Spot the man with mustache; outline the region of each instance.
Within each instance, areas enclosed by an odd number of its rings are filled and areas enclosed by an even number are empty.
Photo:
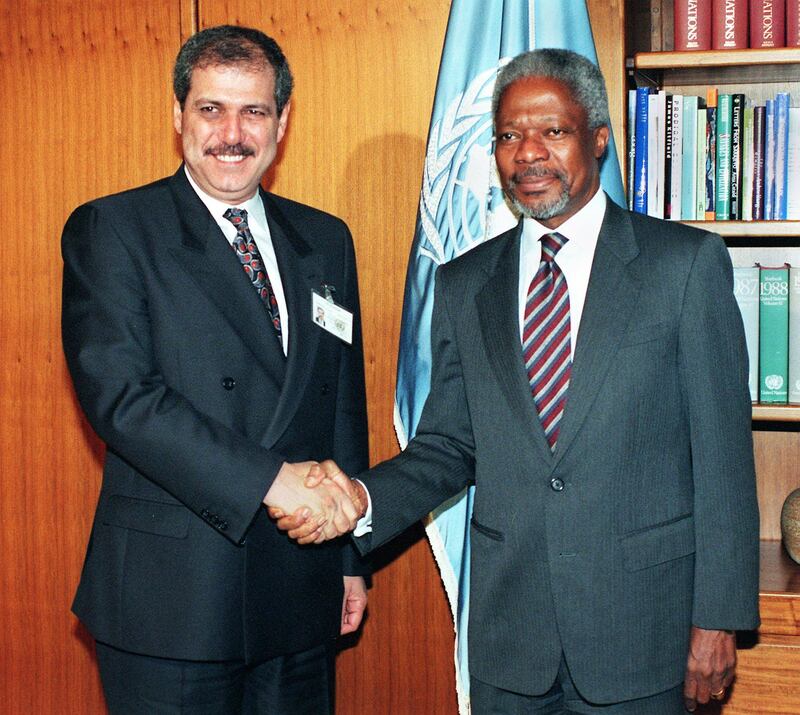
[[[723,699],[733,679],[736,659],[734,629],[754,629],[758,623],[758,523],[745,343],[741,319],[733,296],[731,263],[720,236],[629,212],[613,204],[600,189],[599,168],[609,138],[607,98],[601,73],[589,60],[565,50],[538,50],[518,56],[500,71],[494,92],[495,158],[506,196],[522,217],[518,226],[438,269],[433,315],[431,388],[415,437],[401,455],[349,481],[334,462],[323,463],[309,484],[334,482],[351,491],[365,515],[356,542],[364,552],[378,547],[471,483],[475,488],[471,535],[469,657],[472,713],[605,713],[609,715],[676,715],[712,698]],[[280,526],[302,542],[325,540],[313,521],[275,509]]]
[[[348,497],[335,485],[316,495],[302,485],[310,461],[332,454],[349,471],[367,467],[367,428],[355,254],[347,226],[333,216],[264,191],[258,184],[273,162],[288,123],[292,77],[281,47],[258,30],[222,25],[193,35],[180,50],[174,69],[174,126],[180,137],[184,162],[172,177],[78,207],[64,228],[63,343],[78,399],[91,425],[107,445],[102,487],[74,610],[96,640],[98,665],[109,709],[114,714],[174,713],[318,715],[332,711],[334,638],[358,628],[366,605],[365,568],[349,541],[337,540],[319,550],[300,547],[275,528],[263,505],[277,503],[309,504],[329,536],[354,526],[356,513]],[[351,332],[330,333],[313,321],[315,303],[329,295],[340,305]]]

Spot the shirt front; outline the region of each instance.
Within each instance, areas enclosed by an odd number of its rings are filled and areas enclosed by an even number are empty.
[[[225,203],[205,193],[192,178],[188,168],[184,167],[186,175],[192,187],[211,214],[228,242],[232,247],[237,232],[235,227],[223,214],[230,208],[246,209],[248,225],[258,248],[278,305],[280,315],[282,348],[285,356],[288,354],[289,316],[276,256],[263,203],[258,191],[250,198],[234,206]]]

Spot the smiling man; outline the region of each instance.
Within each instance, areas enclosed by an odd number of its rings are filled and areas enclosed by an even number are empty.
[[[609,139],[607,98],[602,75],[591,61],[565,50],[539,50],[517,56],[500,71],[494,91],[495,161],[507,198],[520,214],[519,226],[439,268],[433,313],[431,386],[416,435],[402,454],[359,476],[372,502],[356,533],[363,552],[378,547],[471,483],[475,485],[471,532],[469,658],[472,712],[476,715],[578,713],[614,715],[676,715],[726,693],[733,680],[736,658],[734,629],[752,629],[758,624],[758,522],[744,335],[733,293],[731,264],[720,236],[628,212],[612,203],[600,188],[599,167]],[[348,480],[333,462],[322,463],[311,480],[335,481],[364,508],[369,501],[361,483]],[[314,522],[273,509],[281,527],[304,543],[326,539]]]
[[[260,181],[274,160],[288,123],[292,77],[283,52],[272,39],[254,29],[220,26],[197,33],[179,51],[174,70],[174,124],[181,141],[184,163],[172,177],[78,207],[64,228],[63,343],[76,393],[89,421],[107,446],[102,487],[74,610],[97,641],[98,667],[111,714],[177,713],[319,715],[333,710],[333,639],[358,628],[366,605],[364,567],[351,544],[340,540],[322,549],[305,549],[288,540],[267,517],[264,504],[309,504],[330,536],[355,524],[356,509],[338,486],[318,496],[303,487],[308,462],[332,454],[353,472],[367,467],[367,429],[356,269],[351,234],[339,219],[261,190]],[[340,305],[349,333],[331,333],[314,321],[316,302],[327,289]]]

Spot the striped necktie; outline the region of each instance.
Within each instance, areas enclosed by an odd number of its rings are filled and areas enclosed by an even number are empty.
[[[523,340],[523,354],[532,394],[550,448],[554,451],[557,442],[571,371],[570,313],[568,287],[563,273],[555,261],[555,255],[568,240],[558,233],[550,233],[541,238],[541,262],[528,290],[524,315]]]

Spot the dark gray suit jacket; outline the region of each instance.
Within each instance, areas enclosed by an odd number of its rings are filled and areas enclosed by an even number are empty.
[[[719,236],[625,212],[609,200],[593,263],[557,449],[552,455],[537,417],[521,355],[518,321],[519,226],[438,269],[433,321],[431,389],[416,436],[402,454],[363,475],[373,501],[373,534],[357,540],[364,551],[383,543],[471,482],[476,488],[471,534],[470,673],[479,680],[520,693],[539,694],[553,685],[562,650],[582,696],[599,704],[641,697],[673,687],[683,680],[691,625],[722,629],[753,629],[758,623],[758,520],[751,434],[751,408],[747,385],[747,358],[741,320],[732,292],[732,272],[726,249]]]
[[[350,544],[341,540],[321,549],[301,548],[277,530],[260,504],[282,462],[337,457],[357,471],[368,465],[363,365],[355,259],[350,234],[343,222],[327,214],[262,191],[290,315],[288,359],[284,358],[266,311],[220,229],[189,184],[181,167],[173,177],[79,207],[64,229],[63,344],[76,393],[89,422],[107,445],[102,487],[83,572],[73,608],[95,638],[123,649],[158,656],[198,660],[245,659],[252,661],[316,646],[338,635],[345,568],[353,575],[363,571]],[[353,346],[348,346],[312,323],[311,290],[323,284],[335,286],[337,300],[355,314]]]

